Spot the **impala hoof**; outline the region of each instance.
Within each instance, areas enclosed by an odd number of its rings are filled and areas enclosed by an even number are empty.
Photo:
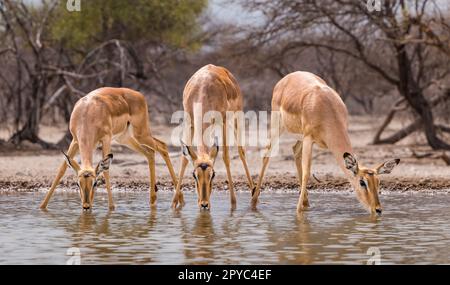
[[[309,205],[308,201],[304,201],[298,205],[297,208],[297,212],[300,213],[304,211],[308,210],[309,206]]]
[[[230,202],[231,202],[231,209],[234,210],[236,209],[237,201],[236,203],[236,198],[232,198]]]
[[[150,199],[150,203],[153,207],[154,206],[156,205],[156,201],[157,199],[156,195],[152,195]]]
[[[251,191],[251,193],[252,197],[253,197],[256,190],[256,186],[254,186]]]
[[[179,196],[173,198],[172,202],[172,206],[170,206],[174,209],[178,209],[177,208],[181,209],[185,204],[183,195],[182,194],[178,195]]]
[[[253,210],[256,210],[258,202],[258,199],[257,198],[253,198],[251,202],[251,206]]]
[[[177,199],[176,202],[174,199],[172,202],[171,208],[176,209],[179,203]]]

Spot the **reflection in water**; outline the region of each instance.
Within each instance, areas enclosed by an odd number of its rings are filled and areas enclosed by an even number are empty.
[[[192,263],[206,264],[214,261],[215,254],[214,250],[215,240],[215,236],[212,216],[209,211],[202,211],[198,213],[194,223],[192,227],[186,226],[186,221],[182,218],[183,229],[184,235],[183,234],[184,252],[185,258]]]
[[[390,194],[382,197],[385,210],[382,217],[371,216],[361,209],[352,194],[324,193],[311,193],[312,209],[300,214],[295,212],[297,193],[266,193],[264,198],[267,202],[260,205],[258,211],[250,210],[248,193],[238,194],[238,209],[230,213],[227,192],[218,192],[213,198],[215,207],[209,212],[197,210],[194,193],[186,193],[186,207],[180,211],[170,210],[170,193],[160,193],[157,207],[150,210],[144,192],[116,193],[117,209],[111,212],[107,208],[106,193],[99,193],[95,209],[91,212],[79,211],[77,193],[59,192],[48,211],[38,210],[41,193],[11,193],[0,196],[0,264],[64,264],[69,257],[65,254],[70,247],[80,248],[82,264],[108,263],[113,264],[294,264],[346,263],[365,264],[371,256],[366,253],[373,246],[381,251],[381,263],[450,263],[450,220],[447,216],[450,209],[450,197],[444,194],[440,195],[416,194],[412,195]]]

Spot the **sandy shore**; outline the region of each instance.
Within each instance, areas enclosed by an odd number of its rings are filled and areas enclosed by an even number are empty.
[[[365,117],[352,117],[350,124],[350,133],[355,153],[362,164],[368,166],[374,166],[386,160],[393,158],[400,158],[401,162],[390,175],[383,175],[382,180],[382,191],[406,191],[437,190],[448,191],[450,187],[450,168],[442,160],[430,158],[417,159],[413,156],[413,152],[429,152],[430,148],[425,145],[417,145],[421,138],[413,137],[396,145],[373,146],[369,144],[373,136],[373,131],[378,126],[378,122]],[[0,189],[5,190],[28,191],[34,191],[48,188],[59,166],[64,161],[59,151],[44,151],[27,144],[21,149],[6,149],[0,150]],[[144,157],[121,146],[115,146],[113,150],[114,158],[110,171],[114,188],[148,191],[148,170],[147,163]],[[263,187],[267,189],[298,189],[298,180],[292,154],[292,146],[298,139],[292,135],[286,134],[282,136],[279,155],[271,159]],[[314,147],[312,172],[317,179],[311,178],[308,188],[327,191],[336,189],[340,190],[351,189],[329,151]],[[235,147],[231,151],[233,177],[237,191],[249,191],[244,173]],[[248,162],[252,176],[255,182],[261,166],[260,147],[247,147],[247,154]],[[160,190],[172,190],[173,187],[166,168],[161,158],[157,155],[157,182]],[[217,191],[227,189],[225,168],[220,155],[216,163],[217,178],[215,183]],[[47,139],[56,141],[63,133],[63,128],[43,127],[42,131]],[[157,127],[153,129],[155,136],[169,142],[172,127]],[[170,146],[170,151],[175,170],[178,174],[180,152],[179,148]],[[63,186],[75,187],[75,178],[70,168],[61,182]],[[192,188],[194,183],[191,174],[193,168],[188,168],[185,175],[184,182],[184,187]],[[95,161],[101,158],[98,150]]]

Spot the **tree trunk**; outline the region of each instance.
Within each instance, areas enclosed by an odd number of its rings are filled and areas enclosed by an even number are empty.
[[[70,144],[72,140],[72,135],[68,129],[67,131],[63,138],[60,139],[56,144],[57,147],[61,149],[66,149]]]
[[[423,95],[422,91],[413,77],[411,64],[406,50],[406,46],[402,44],[396,45],[398,70],[399,72],[399,83],[398,87],[399,91],[405,98],[409,104],[420,117],[422,121],[426,138],[429,145],[434,149],[445,149],[450,150],[450,146],[436,136],[437,135],[432,112],[430,105]]]
[[[25,140],[27,140],[33,143],[36,143],[40,145],[45,149],[49,149],[54,147],[53,144],[46,142],[39,138],[37,134],[38,132],[38,128],[34,122],[33,115],[30,115],[30,116],[26,124],[9,139],[9,141],[15,145],[17,145],[21,142]]]
[[[33,92],[32,97],[31,95],[32,100],[31,104],[33,106],[29,112],[29,115],[26,122],[21,129],[14,133],[9,140],[11,142],[16,145],[25,140],[27,140],[33,143],[37,143],[46,149],[52,148],[53,145],[49,143],[44,141],[38,137],[40,119],[41,105],[41,101],[39,97],[40,87],[40,83],[39,78],[35,77],[32,84]]]
[[[403,98],[396,102],[390,112],[387,116],[374,137],[372,144],[394,144],[414,132],[424,127],[423,126],[421,118],[417,118],[410,124],[404,128],[391,135],[387,137],[382,139],[381,136],[385,129],[390,124],[393,119],[396,112],[405,109],[400,105],[405,99]],[[450,100],[450,90],[447,90],[442,97],[440,96],[430,102],[430,108],[432,109],[440,104],[446,104],[447,101]],[[436,130],[444,132],[450,132],[450,128],[442,125],[436,125]]]

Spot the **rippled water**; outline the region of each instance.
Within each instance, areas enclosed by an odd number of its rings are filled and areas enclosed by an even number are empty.
[[[169,210],[171,193],[159,192],[157,209],[150,211],[147,200],[149,195],[144,192],[116,192],[114,196],[117,207],[112,213],[107,210],[106,193],[98,193],[94,210],[90,213],[83,213],[80,209],[78,194],[70,192],[57,192],[50,203],[48,212],[39,210],[38,206],[45,193],[12,193],[0,195],[0,264],[65,264],[70,257],[66,252],[71,248],[78,248],[81,254],[81,264],[241,264],[318,264],[323,263],[354,264],[365,264],[369,258],[380,257],[381,263],[411,264],[450,263],[450,196],[443,194],[390,194],[382,196],[384,212],[381,218],[372,218],[362,210],[352,193],[310,193],[311,210],[300,215],[296,214],[297,193],[263,193],[258,211],[252,211],[249,207],[249,193],[238,193],[238,209],[230,213],[228,193],[219,191],[213,194],[211,213],[197,210],[195,192],[185,192],[186,205],[181,212]]]

